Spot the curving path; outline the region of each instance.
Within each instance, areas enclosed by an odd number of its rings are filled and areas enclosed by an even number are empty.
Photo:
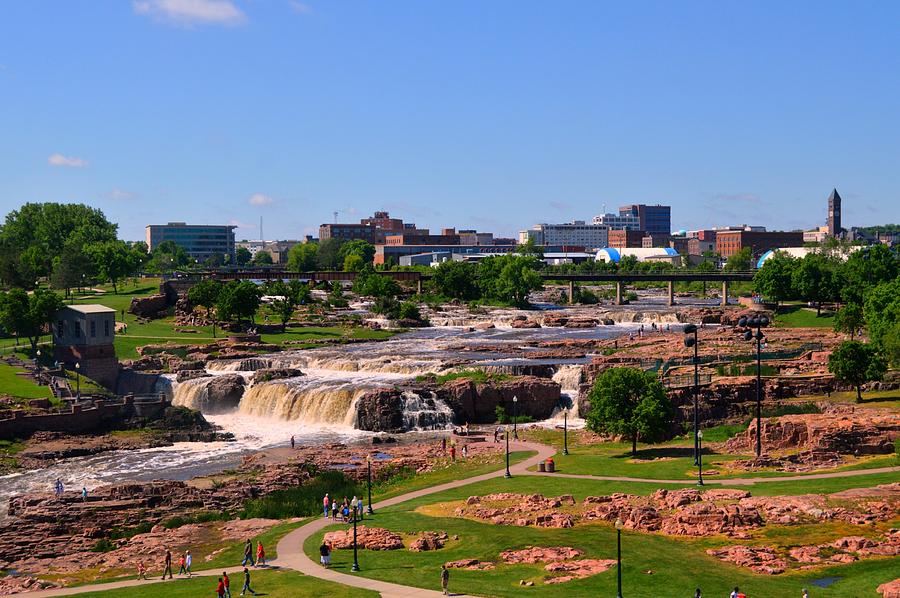
[[[268,568],[294,570],[307,575],[353,587],[379,592],[385,598],[436,598],[443,595],[440,591],[424,589],[371,579],[324,568],[305,554],[302,547],[307,539],[333,523],[330,519],[316,518],[284,536],[277,544],[277,566]],[[510,443],[510,451],[535,451],[535,455],[509,467],[513,475],[549,476],[559,478],[663,484],[691,485],[692,480],[668,480],[580,474],[567,474],[562,472],[546,473],[527,470],[557,453],[556,447],[525,441]],[[761,483],[852,477],[883,473],[900,472],[900,467],[882,467],[882,468],[790,476],[720,479],[705,480],[706,485],[750,485]],[[378,510],[425,496],[503,476],[505,472],[505,467],[497,471],[418,490],[372,504],[373,509]],[[28,598],[40,598],[81,594],[87,592],[117,589],[162,582],[157,578],[146,580],[132,580],[39,591],[25,594]],[[214,577],[220,574],[220,570],[202,570],[194,576]],[[236,582],[243,580],[236,575],[243,569],[235,567],[226,569]],[[435,575],[435,587],[438,587],[438,571]]]

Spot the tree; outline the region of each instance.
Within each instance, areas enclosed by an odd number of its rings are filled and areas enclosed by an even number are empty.
[[[8,331],[19,337],[28,338],[33,352],[37,347],[40,337],[49,326],[57,314],[64,306],[63,300],[54,292],[40,288],[29,294],[20,288],[14,288],[7,293],[0,293],[0,324]]]
[[[204,279],[199,282],[190,288],[187,293],[188,299],[192,304],[205,308],[207,317],[213,322],[213,334],[215,337],[216,318],[213,314],[213,308],[217,305],[222,289],[222,284],[216,280],[210,279]]]
[[[880,344],[883,354],[890,364],[896,367],[900,366],[900,321],[897,321],[890,329]]]
[[[527,305],[527,297],[530,292],[543,287],[542,279],[537,271],[540,263],[536,258],[529,256],[509,254],[505,255],[488,257],[479,263],[476,272],[477,282],[482,295],[486,297],[511,304],[521,306]]]
[[[114,289],[114,294],[117,294],[117,284],[119,279],[135,272],[136,268],[135,255],[124,241],[115,240],[95,243],[85,246],[85,253],[92,261],[101,279],[110,281]]]
[[[752,255],[749,247],[745,247],[728,258],[723,268],[724,271],[749,271],[751,268]]]
[[[439,264],[433,271],[432,284],[437,293],[443,296],[464,301],[476,299],[480,296],[479,289],[475,279],[476,271],[475,265],[461,261],[447,260]]]
[[[345,256],[343,264],[343,270],[349,272],[359,272],[365,267],[365,261],[361,256],[355,253],[352,253]]]
[[[792,273],[791,283],[795,291],[803,300],[816,303],[818,317],[821,313],[821,302],[835,299],[838,293],[835,287],[833,273],[836,268],[832,264],[829,259],[819,253],[809,253],[798,262]]]
[[[517,251],[520,255],[533,257],[539,259],[543,259],[544,248],[536,244],[535,243],[533,238],[529,237],[525,243],[521,244],[517,247]]]
[[[150,259],[147,264],[147,270],[152,272],[163,273],[183,268],[190,264],[191,260],[183,248],[172,241],[163,241],[151,252]]]
[[[325,270],[335,270],[340,269],[343,265],[343,257],[340,252],[342,246],[344,242],[342,239],[334,238],[329,238],[320,242],[318,246],[317,256],[318,266]]]
[[[340,247],[339,254],[342,262],[346,262],[347,255],[356,255],[361,259],[363,264],[372,264],[376,251],[375,246],[365,240],[357,239],[343,243]]]
[[[854,302],[845,304],[835,315],[833,326],[834,331],[846,333],[850,335],[850,341],[855,335],[862,330],[865,325],[864,313],[862,306],[857,303]]]
[[[888,337],[895,324],[900,321],[900,277],[878,284],[866,293],[863,313],[870,340],[875,344],[881,346]]]
[[[379,297],[395,297],[401,293],[401,289],[398,283],[392,278],[375,272],[371,266],[367,266],[358,273],[353,285],[353,289],[358,295],[378,298]]]
[[[246,266],[252,260],[252,255],[248,248],[242,246],[236,248],[235,253],[235,261],[238,266]]]
[[[231,281],[223,286],[216,304],[216,309],[219,317],[223,320],[235,320],[239,322],[246,320],[253,321],[260,304],[261,295],[259,287],[251,281]]]
[[[851,254],[840,269],[844,279],[841,294],[845,302],[853,301],[862,304],[867,290],[881,283],[893,280],[900,274],[900,260],[886,246],[880,244],[860,249]]]
[[[79,286],[85,278],[93,275],[93,265],[88,257],[79,249],[74,249],[54,258],[52,267],[51,284],[55,289],[65,289],[65,297],[69,297],[71,289]]]
[[[282,326],[282,332],[286,332],[286,325],[293,315],[300,302],[297,289],[281,281],[276,281],[269,283],[266,287],[266,294],[273,298],[271,302],[271,306],[274,312],[279,316]]]
[[[838,380],[852,385],[857,389],[857,403],[862,402],[861,385],[869,381],[881,380],[887,368],[887,364],[874,345],[851,340],[842,342],[831,354],[828,361],[828,368]]]
[[[259,250],[253,257],[252,264],[255,266],[264,266],[273,264],[273,259],[270,253],[263,250]]]
[[[654,374],[637,369],[621,367],[607,369],[597,378],[589,395],[591,408],[586,418],[588,428],[592,431],[622,436],[632,440],[632,455],[636,454],[636,446],[638,439],[644,442],[655,442],[664,438],[674,414],[674,410],[666,395],[664,388]]]
[[[294,272],[308,272],[316,270],[318,266],[317,256],[319,247],[317,243],[305,242],[307,243],[297,244],[288,251],[287,270]]]
[[[793,298],[792,276],[797,260],[783,253],[776,252],[773,256],[769,257],[754,275],[753,281],[755,290],[768,300],[778,303]]]

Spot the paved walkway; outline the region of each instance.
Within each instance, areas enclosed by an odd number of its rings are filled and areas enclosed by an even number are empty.
[[[278,570],[294,570],[307,575],[353,587],[377,591],[385,598],[436,598],[443,595],[437,590],[428,590],[375,580],[322,567],[319,563],[309,558],[302,549],[305,541],[333,522],[329,519],[317,518],[284,536],[277,544],[277,558],[272,561],[276,565],[267,568]],[[663,484],[691,485],[691,480],[666,480],[562,473],[545,473],[527,470],[557,453],[556,447],[530,442],[511,442],[510,451],[533,451],[537,454],[510,467],[512,475],[548,476],[559,478]],[[900,467],[883,467],[872,469],[777,477],[765,477],[704,480],[707,485],[750,485],[761,483],[852,477],[894,472],[900,472]],[[505,467],[497,471],[418,490],[378,502],[372,505],[375,511],[421,497],[500,477],[505,474]],[[146,580],[134,580],[94,584],[83,586],[39,591],[26,594],[27,598],[39,598],[74,595],[94,591],[110,590],[164,582],[157,578]],[[232,577],[232,587],[240,587],[243,580],[240,566],[225,569]],[[213,577],[221,574],[221,570],[200,570],[194,576]],[[435,588],[439,587],[439,572],[435,571]],[[250,569],[255,572],[261,569]]]

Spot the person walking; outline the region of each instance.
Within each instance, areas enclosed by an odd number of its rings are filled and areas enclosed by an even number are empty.
[[[809,598],[809,596],[808,592],[806,588],[803,588],[802,591],[802,598]]]
[[[332,501],[332,520],[336,521],[337,519],[339,507],[338,501],[336,499]]]
[[[463,459],[467,459],[468,455],[468,445],[466,444],[465,443],[462,447],[462,455]]]
[[[223,571],[222,577],[224,588],[224,594],[225,598],[231,598],[230,587],[230,579],[227,572]]]
[[[87,500],[88,495],[88,491],[86,487],[87,486],[83,486],[81,494],[83,503]]]
[[[326,493],[323,499],[323,504],[324,516],[327,520],[329,514],[330,506],[330,500],[329,495],[330,494]]]
[[[702,598],[701,595],[701,589],[699,588],[697,588],[695,592],[695,597],[693,598]]]
[[[225,598],[225,591],[223,579],[219,576],[216,590],[217,598]]]
[[[444,595],[449,595],[448,589],[449,577],[449,571],[447,568],[446,563],[443,563],[441,570],[441,583],[442,591]]]
[[[64,491],[64,487],[62,482],[60,478],[57,478],[54,486],[55,492],[57,498],[61,497]]]
[[[252,566],[256,565],[253,559],[253,548],[252,541],[248,538],[244,546],[244,557],[241,564],[242,567],[246,567],[248,563]]]
[[[192,577],[191,567],[192,565],[192,556],[190,550],[186,550],[185,563],[186,573],[189,578]]]
[[[138,564],[138,579],[145,580],[147,579],[146,574],[146,568],[143,561],[141,560]]]
[[[166,580],[166,572],[169,576],[169,579],[173,579],[172,570],[172,554],[168,546],[165,551],[164,564],[164,570],[162,580]]]
[[[330,564],[331,556],[331,550],[329,546],[324,541],[320,547],[320,562],[323,566],[327,568]]]
[[[291,448],[294,449],[295,447],[295,437],[292,435],[290,440]]]
[[[251,588],[250,583],[250,574],[249,569],[245,567],[243,570],[244,576],[244,582],[242,590],[239,596],[244,596],[246,591],[255,596],[256,592]]]
[[[266,562],[265,551],[261,541],[258,541],[257,548],[257,566],[265,566]]]
[[[186,560],[185,558],[185,554],[181,554],[180,557],[180,564],[179,575],[182,575],[186,573],[186,569],[185,564]]]

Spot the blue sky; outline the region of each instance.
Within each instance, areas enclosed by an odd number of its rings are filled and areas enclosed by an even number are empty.
[[[433,1],[213,0],[32,0],[2,4],[0,20],[0,210],[8,211],[27,201],[81,201],[103,209],[127,239],[142,239],[145,224],[178,221],[239,224],[238,238],[257,238],[260,215],[268,238],[295,238],[313,232],[337,210],[341,221],[354,221],[378,208],[433,230],[447,225],[511,234],[536,222],[589,219],[603,209],[634,202],[672,204],[674,228],[753,223],[781,229],[823,225],[826,199],[833,186],[844,196],[844,226],[900,221],[900,2],[769,2]]]

